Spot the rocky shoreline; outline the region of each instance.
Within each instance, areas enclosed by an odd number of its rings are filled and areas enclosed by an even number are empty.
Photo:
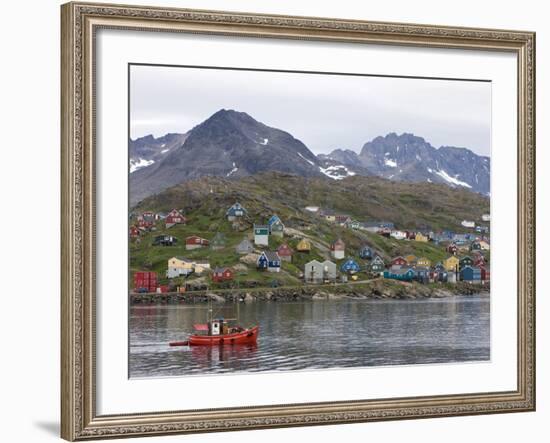
[[[283,301],[356,299],[405,300],[436,298],[444,298],[456,296],[482,295],[489,296],[490,287],[486,285],[480,285],[460,282],[456,284],[430,284],[406,283],[380,279],[363,284],[308,286],[288,288],[236,289],[232,290],[208,291],[192,293],[135,294],[130,294],[130,303],[135,304],[166,302],[188,302],[192,303],[213,301],[222,303],[227,302],[243,301],[247,302],[266,301],[270,302]]]

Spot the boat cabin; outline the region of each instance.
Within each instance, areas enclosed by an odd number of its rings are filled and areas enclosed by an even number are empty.
[[[243,328],[238,326],[231,326],[229,322],[236,319],[229,319],[217,318],[219,319],[214,319],[207,323],[203,324],[194,324],[194,328],[195,332],[200,333],[204,333],[200,335],[216,336],[225,335],[243,331]]]

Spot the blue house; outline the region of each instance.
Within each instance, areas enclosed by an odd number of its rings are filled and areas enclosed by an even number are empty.
[[[366,246],[363,246],[359,252],[359,256],[363,259],[371,259],[373,255],[371,248],[365,245]]]
[[[230,221],[234,221],[238,218],[243,217],[247,215],[247,210],[239,203],[237,202],[231,206],[226,212],[226,216],[229,222]]]
[[[424,267],[418,267],[414,269],[415,274],[415,277],[419,282],[426,283],[429,281],[430,275],[430,271],[428,268]]]
[[[342,264],[340,268],[341,272],[350,274],[354,274],[360,271],[361,270],[359,264],[354,260],[350,258],[349,258]]]
[[[467,256],[465,256],[461,258],[459,262],[459,269],[462,269],[466,267],[471,267],[474,265],[474,261],[471,257]]]
[[[280,218],[276,215],[272,215],[267,222],[268,226],[270,226],[274,223],[279,222],[281,222]]]
[[[385,270],[383,276],[387,279],[393,279],[403,281],[412,281],[415,277],[415,271],[411,268],[400,268],[402,269]]]
[[[267,225],[269,229],[270,234],[277,236],[282,237],[284,233],[284,225],[281,220],[277,215],[273,215],[268,221]]]
[[[259,269],[266,270],[270,272],[279,272],[281,265],[281,260],[277,252],[269,251],[265,251],[257,258],[257,268]]]
[[[460,270],[460,280],[468,282],[477,283],[481,282],[481,269],[477,267],[470,266],[466,266]]]

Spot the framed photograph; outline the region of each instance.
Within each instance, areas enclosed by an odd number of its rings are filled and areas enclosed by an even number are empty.
[[[528,411],[535,410],[535,37],[529,32],[83,3],[62,5],[62,438],[74,440]]]

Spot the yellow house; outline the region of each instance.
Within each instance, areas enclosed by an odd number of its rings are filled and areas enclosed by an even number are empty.
[[[416,263],[417,261],[417,257],[414,255],[408,255],[404,257],[404,258],[410,266]]]
[[[443,263],[444,266],[447,271],[455,271],[457,268],[459,264],[459,259],[455,256],[453,255],[446,259]]]
[[[210,265],[209,262],[203,261],[194,262],[194,272],[197,274],[201,274],[206,271],[210,269]]]
[[[193,272],[193,262],[187,259],[180,257],[173,257],[168,260],[168,268],[166,274],[168,278],[174,278],[178,277],[182,275],[186,275]]]
[[[420,233],[416,233],[415,240],[415,241],[422,242],[428,242],[428,237],[419,232]]]
[[[187,259],[180,257],[173,257],[168,260],[168,267],[171,268],[185,270],[193,270],[193,262]]]
[[[204,260],[199,262],[181,257],[173,257],[168,260],[168,268],[166,274],[168,278],[175,278],[183,275],[187,275],[193,272],[200,274],[209,269],[210,269],[210,264]]]
[[[428,259],[424,257],[422,257],[417,259],[417,266],[423,267],[427,267],[427,268],[431,267],[431,261]]]
[[[296,249],[300,252],[310,252],[311,248],[311,244],[309,240],[305,239],[302,239],[297,245]]]

